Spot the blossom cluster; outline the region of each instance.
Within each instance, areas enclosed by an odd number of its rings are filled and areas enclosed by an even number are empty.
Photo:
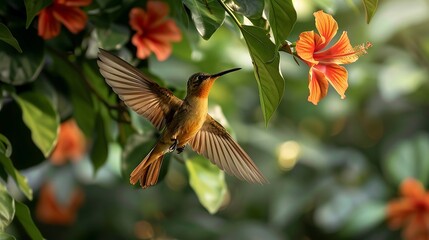
[[[141,59],[146,59],[153,52],[159,61],[164,61],[171,55],[172,49],[171,42],[176,42],[180,41],[182,37],[179,28],[173,20],[168,18],[169,8],[167,4],[159,1],[148,1],[145,9],[138,7],[132,8],[129,14],[129,23],[132,29],[136,31],[131,41],[137,49],[137,57]],[[38,22],[38,35],[46,40],[54,38],[60,34],[62,24],[72,33],[76,34],[82,31],[86,26],[89,18],[81,8],[91,4],[93,0],[54,0],[50,5],[40,11]]]

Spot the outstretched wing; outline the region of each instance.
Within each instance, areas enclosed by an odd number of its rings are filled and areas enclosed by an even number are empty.
[[[190,142],[190,145],[193,150],[207,158],[221,169],[228,173],[248,182],[261,183],[266,183],[267,181],[254,163],[244,150],[233,140],[224,127],[215,120],[209,115],[207,115],[206,121],[200,130]]]
[[[182,104],[182,100],[174,96],[171,91],[158,85],[158,84],[152,81],[144,75],[136,68],[118,57],[102,49],[98,49],[100,50],[97,63],[100,69],[100,73],[102,74],[106,81],[125,104],[141,115],[145,117],[159,130],[163,128],[167,122],[170,122],[175,112],[180,106]]]

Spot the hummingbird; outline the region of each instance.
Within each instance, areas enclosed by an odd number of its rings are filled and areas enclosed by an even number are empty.
[[[266,183],[267,181],[256,165],[248,155],[232,138],[225,128],[208,114],[208,97],[215,80],[224,75],[238,70],[241,68],[234,68],[214,74],[196,73],[189,77],[187,84],[187,91],[186,96],[183,100],[175,96],[173,92],[151,80],[136,68],[120,58],[100,48],[97,62],[101,74],[105,79],[107,83],[125,104],[133,110],[150,121],[158,130],[162,132],[160,137],[153,148],[141,162],[132,172],[130,176],[130,182],[133,186],[139,181],[143,190],[157,183],[164,155],[174,151],[181,153],[188,144],[194,151],[208,159],[222,170],[242,180],[254,183]]]

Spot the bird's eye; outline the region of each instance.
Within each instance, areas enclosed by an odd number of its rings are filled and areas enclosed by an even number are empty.
[[[205,76],[201,75],[200,75],[197,77],[198,81],[201,81],[205,79]]]

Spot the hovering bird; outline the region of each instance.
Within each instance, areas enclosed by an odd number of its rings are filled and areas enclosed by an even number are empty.
[[[196,73],[191,76],[187,83],[187,95],[183,100],[178,98],[169,90],[158,85],[143,74],[139,70],[118,57],[100,48],[97,62],[101,72],[107,83],[126,105],[150,121],[162,134],[154,147],[133,171],[130,177],[130,183],[134,185],[139,181],[142,188],[147,188],[157,183],[162,162],[165,154],[176,150],[180,154],[188,143],[193,150],[207,158],[213,163],[226,172],[246,181],[256,183],[265,183],[266,179],[248,155],[232,138],[223,126],[212,118],[208,113],[208,97],[211,88],[216,79],[223,75],[241,69],[235,68],[215,74]]]

